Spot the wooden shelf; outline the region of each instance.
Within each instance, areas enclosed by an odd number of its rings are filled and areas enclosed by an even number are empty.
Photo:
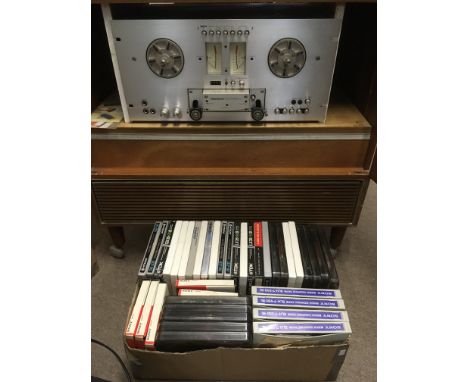
[[[199,168],[195,167],[179,168],[171,168],[153,167],[149,168],[129,167],[101,167],[92,169],[92,179],[117,179],[124,179],[151,179],[155,178],[160,179],[190,179],[194,178],[199,179],[210,179],[214,177],[218,179],[276,179],[311,179],[346,177],[346,179],[362,179],[368,177],[368,172],[359,167],[333,168],[315,168],[307,167],[283,168],[259,167],[255,168],[235,167],[219,167]]]
[[[301,123],[173,123],[120,123],[111,129],[92,129],[92,174],[94,179],[117,177],[122,178],[201,178],[208,177],[231,178],[272,178],[339,177],[343,176],[364,177],[368,175],[363,165],[368,150],[372,127],[354,105],[343,97],[333,96],[326,123],[305,122]]]
[[[108,225],[114,246],[121,249],[125,240],[122,225],[149,223],[159,220],[201,220],[205,219],[288,220],[333,226],[332,241],[336,249],[343,237],[345,227],[357,224],[369,181],[369,173],[376,148],[377,127],[376,122],[376,0],[165,0],[155,3],[169,6],[146,7],[150,0],[92,0],[93,61],[92,109],[115,90],[115,79],[102,16],[99,4],[110,4],[115,16],[123,18],[149,11],[164,19],[162,11],[170,15],[183,8],[205,16],[207,6],[215,13],[223,7],[245,9],[246,3],[257,4],[247,11],[251,17],[268,17],[259,10],[262,3],[277,4],[276,13],[294,3],[301,3],[323,17],[331,17],[337,4],[346,4],[327,118],[325,123],[298,122],[252,123],[195,122],[177,123],[117,123],[107,129],[91,128],[92,199],[100,222]],[[303,13],[296,10],[294,16],[304,17]]]
[[[298,133],[318,133],[322,132],[333,133],[341,133],[345,132],[360,133],[370,133],[372,128],[370,124],[353,104],[341,97],[339,100],[332,101],[329,107],[326,122],[322,123],[312,122],[279,122],[257,123],[221,123],[217,122],[205,123],[147,123],[143,122],[137,123],[119,123],[108,129],[92,128],[92,133],[121,132],[134,132],[141,131],[148,132],[175,133],[263,133],[267,132]]]

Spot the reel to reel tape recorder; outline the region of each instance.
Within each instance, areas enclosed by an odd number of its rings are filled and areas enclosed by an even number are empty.
[[[342,23],[343,6],[338,5],[331,11],[309,13],[312,6],[291,7],[278,13],[286,16],[280,18],[273,5],[256,11],[248,6],[230,7],[225,5],[203,12],[203,6],[197,6],[196,11],[178,6],[166,11],[172,6],[142,6],[129,12],[104,5],[103,12],[124,115],[125,122],[140,121],[174,122],[182,121],[325,121]],[[260,14],[264,18],[251,18]]]

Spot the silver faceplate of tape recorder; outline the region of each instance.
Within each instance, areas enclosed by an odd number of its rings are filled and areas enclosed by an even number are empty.
[[[140,121],[313,121],[323,122],[326,117],[342,21],[340,17],[317,19],[245,19],[121,20],[107,20],[106,24],[111,50],[115,50],[114,67],[127,122]]]

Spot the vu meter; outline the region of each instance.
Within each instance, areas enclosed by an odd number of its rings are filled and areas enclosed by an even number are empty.
[[[212,75],[218,75],[222,73],[222,43],[206,43],[206,56],[207,70],[207,74]]]
[[[236,42],[230,44],[230,75],[246,75],[246,42]]]

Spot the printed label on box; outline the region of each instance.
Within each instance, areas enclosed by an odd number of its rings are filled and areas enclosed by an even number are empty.
[[[312,310],[296,311],[287,309],[283,310],[269,309],[258,309],[258,315],[260,318],[271,319],[289,319],[293,320],[298,319],[308,319],[312,320],[316,319],[325,320],[342,320],[343,316],[341,312],[316,311]]]
[[[335,290],[329,290],[323,289],[325,290],[315,289],[301,289],[287,288],[265,287],[256,287],[256,293],[258,294],[279,295],[283,295],[303,297],[328,297],[330,298],[337,297],[337,294]]]
[[[345,326],[341,323],[259,323],[258,326],[259,331],[271,333],[297,332],[328,332],[345,331]]]
[[[325,300],[303,299],[298,299],[267,297],[258,297],[258,303],[262,304],[275,305],[281,306],[284,305],[300,306],[321,307],[339,307],[338,301],[334,300]]]

